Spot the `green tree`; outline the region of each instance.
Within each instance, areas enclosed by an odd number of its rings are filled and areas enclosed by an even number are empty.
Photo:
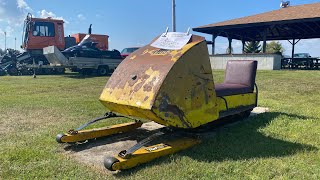
[[[244,50],[245,53],[257,53],[261,52],[261,48],[260,41],[251,41],[249,43],[248,41],[245,45]]]
[[[285,50],[282,45],[279,41],[272,41],[269,43],[267,43],[266,50],[267,53],[280,53],[282,54]]]

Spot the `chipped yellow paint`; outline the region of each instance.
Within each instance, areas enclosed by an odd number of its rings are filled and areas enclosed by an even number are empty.
[[[149,51],[149,49],[145,49],[141,55],[144,55],[148,53]]]
[[[153,50],[149,51],[149,54],[152,56],[164,56],[168,55],[171,51],[172,50]]]
[[[151,109],[152,101],[155,95],[153,89],[155,84],[160,82],[159,81],[159,71],[154,71],[151,67],[144,73],[150,77],[144,81],[143,82],[140,78],[133,86],[130,86],[128,82],[127,82],[123,88],[105,88],[102,93],[100,97],[100,101],[103,102],[111,102],[119,104],[132,106],[137,107],[143,109]],[[147,85],[151,87],[150,91],[145,91],[144,88]],[[136,86],[141,86],[138,90],[134,90],[138,87]]]
[[[138,56],[134,55],[130,57],[130,60],[133,60]]]
[[[171,53],[173,51],[171,50],[167,50],[157,49],[153,49],[151,50],[148,49],[144,50],[141,54],[142,56],[147,54],[151,56],[165,56]]]
[[[143,109],[136,107],[120,104],[113,103],[109,102],[101,101],[102,104],[107,107],[111,111],[130,116],[137,117],[148,120],[151,120],[163,125],[168,126],[170,125],[165,121],[164,121],[153,113],[152,111],[145,109]]]
[[[175,51],[171,51],[170,56],[171,54],[171,59],[172,61],[176,61],[178,58],[177,57],[179,52],[177,51],[179,50],[173,50]]]
[[[201,42],[192,42],[190,43],[189,43],[183,47],[183,48],[179,50],[175,50],[170,53],[172,57],[171,60],[175,62],[176,61],[181,57],[181,55],[185,54],[187,51],[197,44]]]
[[[184,47],[182,51],[184,54],[177,60],[165,79],[167,83],[163,83],[159,91],[155,104],[152,109],[157,115],[166,121],[172,126],[182,128],[194,128],[212,121],[219,117],[216,100],[216,95],[214,89],[214,84],[212,76],[212,72],[207,49],[205,42],[202,42],[192,47],[187,47],[187,51]]]

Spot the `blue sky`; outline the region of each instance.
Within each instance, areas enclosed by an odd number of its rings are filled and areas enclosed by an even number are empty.
[[[106,34],[110,36],[110,49],[116,49],[120,50],[126,47],[137,46],[142,46],[149,43],[154,37],[165,31],[166,27],[171,27],[171,0],[115,0],[93,1],[71,0],[60,1],[58,0],[47,0],[43,1],[35,0],[0,0],[0,48],[4,48],[4,37],[3,32],[7,31],[7,47],[14,48],[14,38],[17,37],[17,47],[21,45],[21,41],[23,21],[28,11],[36,17],[44,17],[51,16],[55,18],[59,18],[65,20],[65,35],[73,34],[79,32],[86,33],[88,28],[89,24],[93,23],[93,33],[102,34]],[[231,19],[279,9],[280,0],[230,0],[226,1],[210,0],[176,0],[177,31],[186,31],[189,27],[193,28],[198,26]],[[296,52],[308,52],[314,56],[320,56],[319,45],[320,39],[313,39],[311,40],[301,40],[296,47]],[[220,53],[224,53],[227,46],[227,40],[224,38],[217,38],[216,52]],[[292,5],[306,4],[310,3],[319,2],[319,0],[291,0]],[[233,41],[233,47],[236,53],[241,51],[241,42]],[[290,54],[291,48],[288,42],[283,41],[283,45],[286,50],[285,54]],[[200,33],[210,41],[211,37]]]

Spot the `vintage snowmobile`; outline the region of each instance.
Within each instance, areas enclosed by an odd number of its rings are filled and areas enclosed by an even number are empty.
[[[204,37],[190,34],[186,42],[181,44],[176,37],[183,36],[182,33],[169,32],[161,35],[150,43],[131,54],[119,65],[108,81],[100,97],[101,103],[110,111],[104,116],[91,121],[79,128],[57,136],[56,140],[60,143],[72,143],[132,130],[140,127],[143,123],[137,120],[131,123],[120,124],[109,127],[87,130],[81,130],[86,126],[102,119],[117,117],[140,118],[147,119],[166,126],[165,130],[148,137],[129,149],[122,151],[113,157],[107,157],[104,162],[105,167],[110,170],[117,170],[128,169],[156,158],[179,151],[200,143],[199,139],[190,135],[194,129],[222,119],[228,116],[239,114],[243,116],[249,116],[253,108],[257,106],[258,92],[255,83],[257,61],[228,61],[226,66],[225,79],[222,84],[214,84],[211,66],[206,42]],[[180,134],[177,138],[169,138],[160,143],[152,145],[147,145],[156,138],[167,133]],[[161,42],[154,45],[161,38],[167,38]]]
[[[93,35],[89,34],[85,36],[79,44],[72,46],[62,51],[62,54],[68,58],[68,57],[72,57],[76,56],[79,57],[98,58],[105,58],[122,59],[122,57],[119,51],[114,49],[115,50],[102,50],[96,47],[96,46],[98,43],[99,42],[95,42],[91,36]]]

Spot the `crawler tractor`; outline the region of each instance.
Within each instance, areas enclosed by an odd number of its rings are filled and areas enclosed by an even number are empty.
[[[143,122],[136,120],[131,123],[120,124],[109,127],[87,130],[81,130],[86,126],[102,119],[117,117],[140,118],[150,120],[165,126],[162,130],[148,137],[129,149],[120,152],[112,157],[107,157],[104,161],[105,167],[110,170],[119,170],[128,169],[162,156],[168,155],[195,145],[202,141],[192,135],[195,129],[200,128],[217,121],[222,121],[227,117],[235,115],[249,116],[253,108],[257,106],[258,93],[255,84],[257,61],[228,61],[226,66],[225,79],[223,83],[219,84],[214,83],[210,61],[206,42],[204,38],[196,35],[190,35],[190,39],[180,49],[166,49],[153,46],[158,37],[150,43],[131,54],[121,63],[109,79],[100,96],[100,101],[109,111],[106,115],[91,121],[77,129],[71,130],[64,134],[59,134],[55,139],[60,143],[73,143],[133,130],[141,126]],[[171,138],[163,138],[163,142],[150,145],[153,140],[169,133]],[[167,33],[160,36],[176,35],[174,33]],[[174,39],[171,44],[175,43]]]

